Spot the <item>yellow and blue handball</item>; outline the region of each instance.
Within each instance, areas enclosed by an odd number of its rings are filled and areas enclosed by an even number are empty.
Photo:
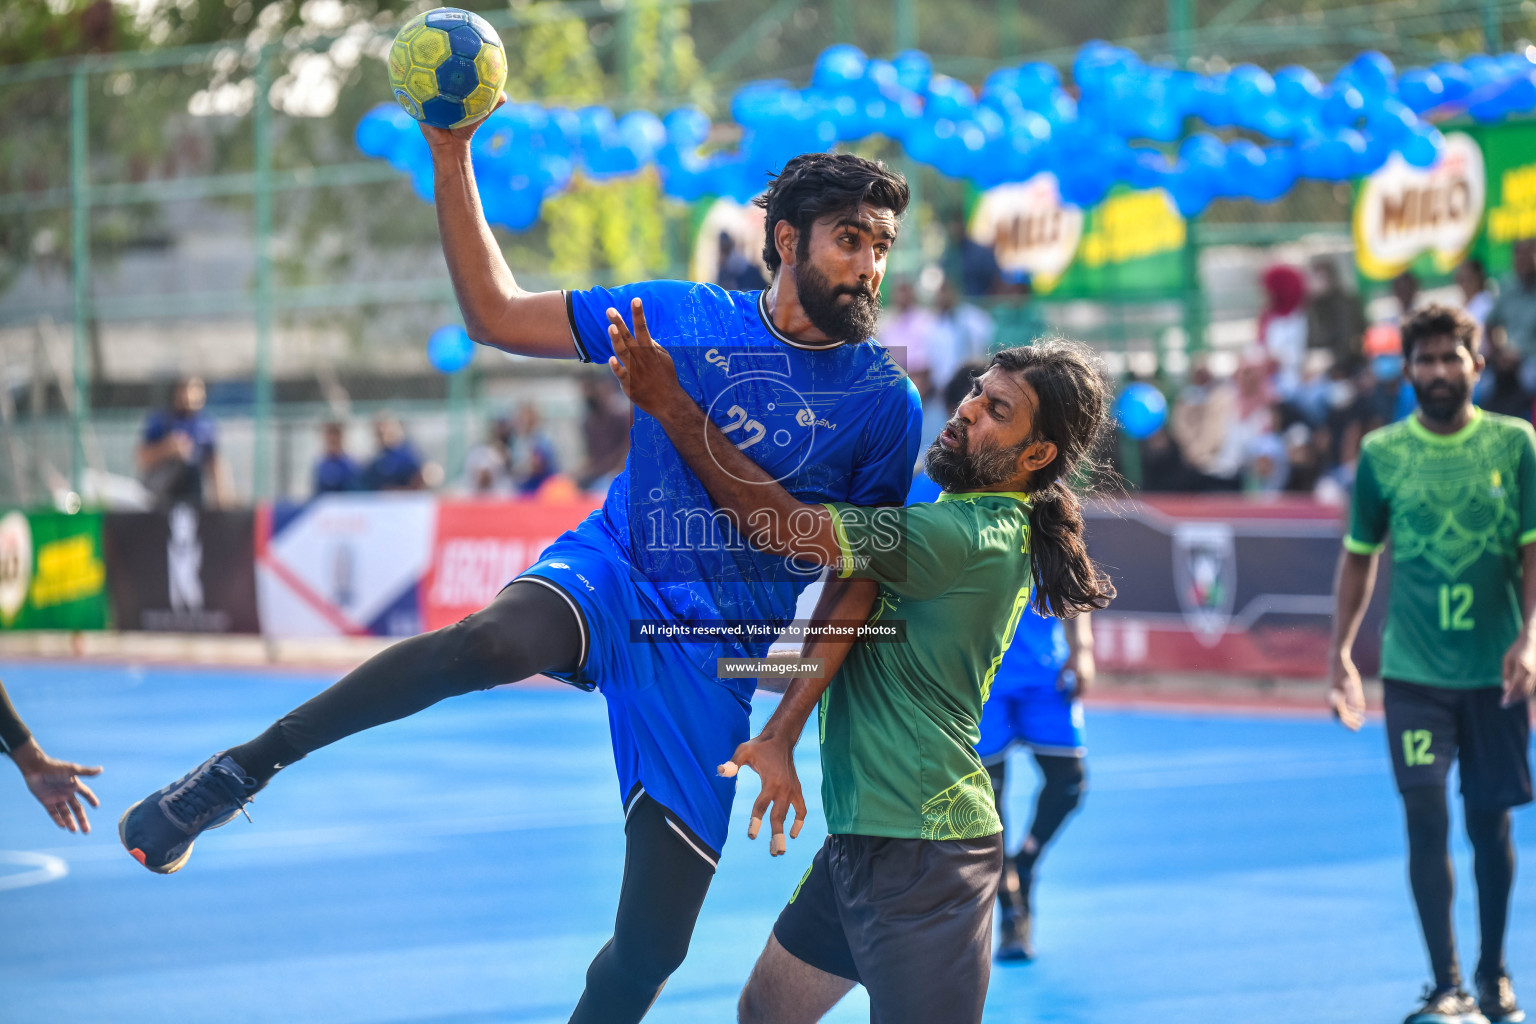
[[[504,48],[495,30],[478,14],[444,6],[421,14],[408,21],[396,36],[389,53],[390,82],[398,103],[412,118],[438,128],[454,128],[476,122],[488,114],[505,85],[507,68]]]

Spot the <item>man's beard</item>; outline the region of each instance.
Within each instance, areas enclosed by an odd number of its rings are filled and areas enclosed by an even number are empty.
[[[801,307],[815,327],[832,339],[849,344],[858,344],[874,336],[879,314],[879,301],[873,291],[864,286],[836,286],[806,259],[802,259],[795,268],[797,293]],[[844,294],[852,296],[851,301],[844,303],[837,301]]]
[[[1011,477],[1016,470],[1018,456],[1029,443],[1028,439],[1017,446],[1007,447],[992,446],[972,451],[969,444],[966,425],[960,420],[951,420],[946,426],[959,442],[955,448],[946,448],[940,439],[935,439],[925,455],[926,474],[944,490],[950,492],[972,491],[995,486]]]
[[[1439,422],[1449,422],[1455,419],[1468,400],[1470,388],[1468,384],[1440,381],[1423,388],[1416,382],[1411,383],[1420,409],[1426,418]]]

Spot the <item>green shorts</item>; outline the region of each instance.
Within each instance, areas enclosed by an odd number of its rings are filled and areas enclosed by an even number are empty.
[[[871,1000],[871,1024],[978,1024],[990,978],[993,906],[1004,858],[1003,835],[968,840],[928,840],[845,835],[829,835],[774,926],[774,935],[787,952],[813,967],[864,985]]]

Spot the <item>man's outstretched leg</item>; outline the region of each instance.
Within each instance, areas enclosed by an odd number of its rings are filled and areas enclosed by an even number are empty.
[[[570,1020],[571,1024],[626,1024],[642,1020],[669,977],[685,959],[693,929],[715,870],[669,823],[660,804],[642,792],[629,809],[626,822],[626,859],[614,934],[589,965],[585,990]]]
[[[255,739],[215,755],[188,775],[131,806],[119,822],[120,839],[132,855],[152,871],[169,874],[179,869],[190,855],[193,840],[205,830],[227,823],[280,769],[345,736],[419,712],[445,698],[512,682],[543,672],[574,672],[583,662],[587,647],[586,625],[566,595],[540,582],[520,580],[507,587],[489,606],[451,626],[401,641],[363,663],[346,677],[280,719]]]

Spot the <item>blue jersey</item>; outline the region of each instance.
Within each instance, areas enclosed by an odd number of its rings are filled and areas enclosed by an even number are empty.
[[[798,499],[807,503],[844,502],[868,506],[901,504],[907,490],[919,438],[921,411],[918,395],[900,367],[877,342],[815,347],[794,341],[774,328],[762,292],[731,292],[710,284],[659,281],[566,293],[573,340],[583,361],[605,361],[613,354],[606,311],[614,307],[630,322],[630,300],[640,297],[654,339],[671,353],[681,385],[733,443]],[[666,613],[680,620],[768,620],[782,625],[792,619],[798,595],[821,571],[756,551],[724,520],[654,418],[636,409],[627,466],[610,487],[605,504],[575,531],[600,536],[628,566],[633,582]],[[776,630],[761,639],[730,640],[697,656],[763,656]]]
[[[1032,687],[1047,686],[1054,688],[1070,654],[1061,619],[1039,615],[1031,605],[1024,609],[1011,642],[993,680],[992,694]],[[923,472],[919,472],[912,481],[907,498],[907,504],[936,501],[942,489]]]

